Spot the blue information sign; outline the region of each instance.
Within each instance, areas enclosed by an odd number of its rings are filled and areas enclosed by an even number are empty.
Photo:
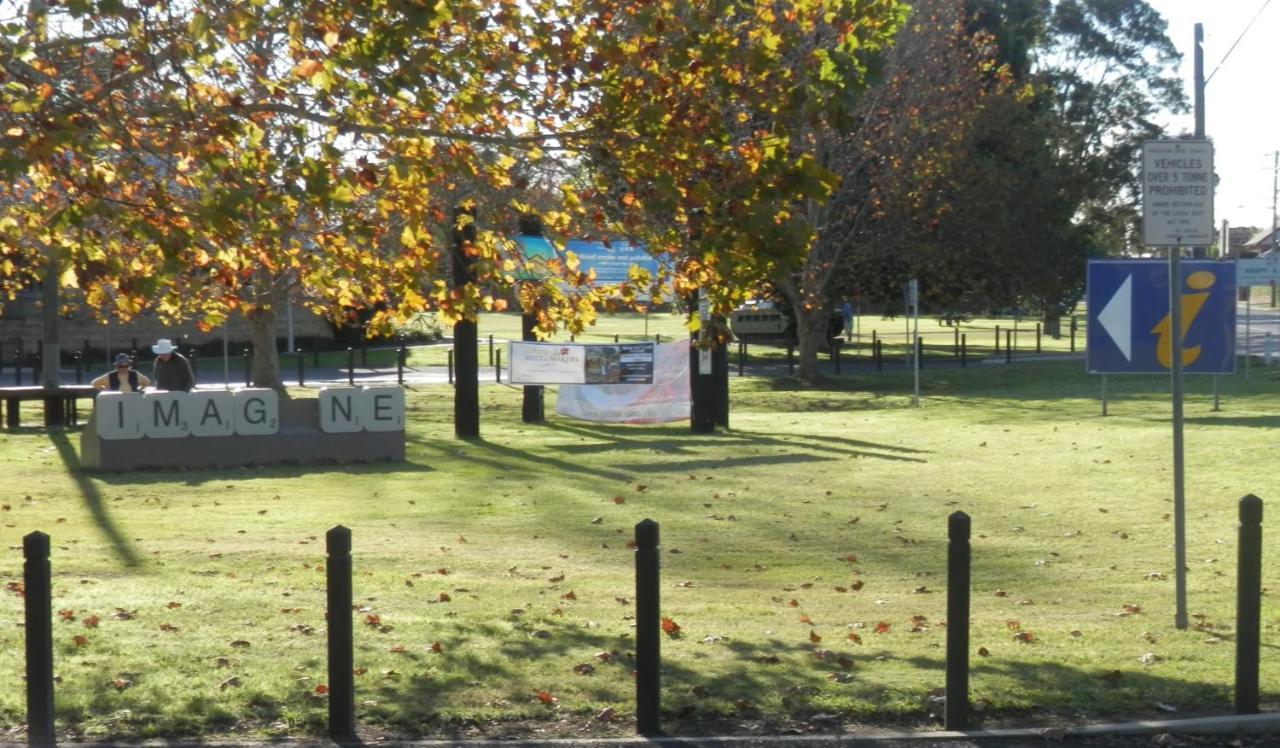
[[[1089,261],[1087,277],[1087,368],[1090,373],[1169,373],[1172,363],[1169,275],[1169,264],[1163,260]],[[1183,371],[1187,373],[1219,374],[1235,372],[1236,274],[1233,262],[1187,260],[1180,263],[1182,282],[1180,290],[1183,337]]]

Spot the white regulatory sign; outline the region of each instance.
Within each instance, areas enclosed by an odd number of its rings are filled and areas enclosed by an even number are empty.
[[[1206,246],[1212,243],[1214,230],[1213,207],[1213,144],[1204,140],[1161,140],[1145,142],[1143,148],[1142,195],[1143,215],[1143,244],[1150,246]]]

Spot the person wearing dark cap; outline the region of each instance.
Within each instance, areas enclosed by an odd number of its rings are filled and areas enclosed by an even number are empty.
[[[92,386],[99,389],[126,392],[138,392],[150,385],[150,381],[146,376],[132,368],[132,361],[128,354],[120,353],[115,357],[113,370],[96,378],[90,382]]]
[[[195,384],[193,371],[188,360],[180,354],[170,340],[161,338],[152,346],[152,350],[156,355],[153,370],[156,382],[156,388],[160,390],[189,392],[193,389]]]

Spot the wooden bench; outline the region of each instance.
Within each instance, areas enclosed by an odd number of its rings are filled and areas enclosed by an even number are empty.
[[[20,402],[25,401],[44,401],[44,422],[45,426],[77,425],[78,416],[77,401],[81,399],[93,399],[99,390],[89,385],[65,385],[51,390],[40,386],[18,386],[0,387],[0,398],[5,404],[5,424],[8,429],[17,429],[20,425]]]

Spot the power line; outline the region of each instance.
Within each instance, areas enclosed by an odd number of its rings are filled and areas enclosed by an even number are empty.
[[[1270,4],[1271,0],[1264,0],[1262,5],[1254,16],[1214,69],[1205,80],[1205,85],[1209,84],[1208,83],[1225,62],[1256,21]]]

